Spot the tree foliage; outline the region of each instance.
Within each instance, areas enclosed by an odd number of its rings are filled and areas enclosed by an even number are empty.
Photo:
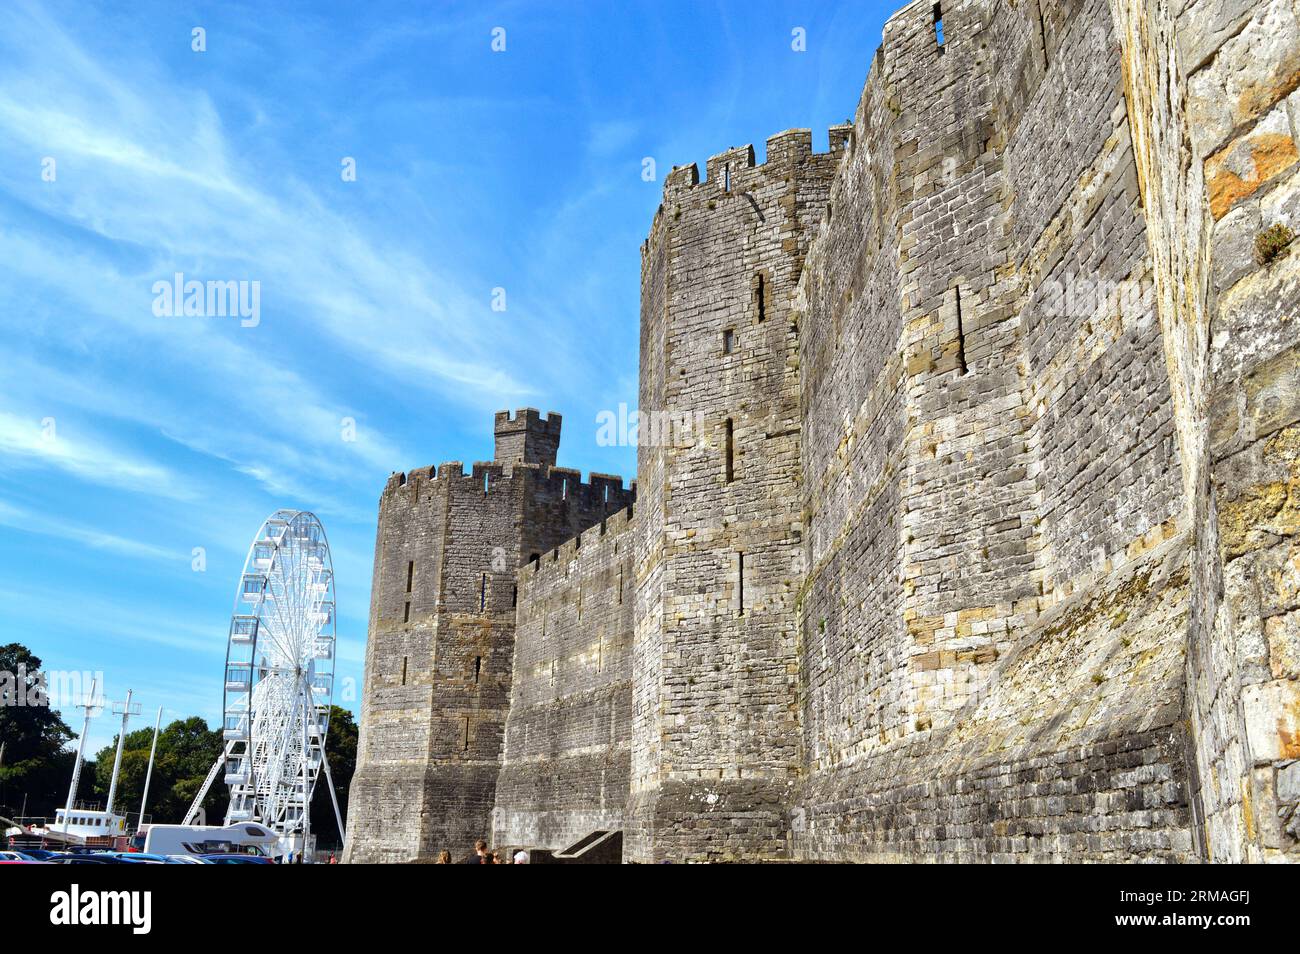
[[[184,822],[184,816],[224,744],[219,731],[210,729],[202,718],[194,716],[171,722],[160,731],[146,812],[156,823],[177,824]],[[114,808],[120,814],[139,813],[153,734],[152,726],[128,732],[124,743],[122,761]],[[113,742],[97,753],[94,789],[95,797],[101,801],[106,799],[111,778],[117,740],[115,735]],[[219,778],[209,790],[203,804],[208,823],[220,823],[224,817],[228,801],[228,791]]]
[[[25,810],[26,815],[52,818],[54,809],[64,804],[75,755],[64,747],[76,736],[56,711],[50,708],[37,678],[43,662],[20,643],[10,643],[0,646],[0,718],[0,743],[4,744],[3,764],[0,768],[0,808],[11,817]]]
[[[0,772],[0,815],[17,816],[26,797],[26,815],[52,819],[54,810],[64,805],[76,754],[67,744],[77,737],[54,710],[45,705],[14,705],[10,699],[0,699],[0,739],[6,746]],[[210,729],[202,718],[195,716],[171,722],[160,731],[145,813],[156,823],[180,823],[224,744],[219,730]],[[139,813],[153,736],[152,725],[127,732],[113,811],[133,817]],[[356,763],[359,730],[350,710],[332,706],[327,748],[335,789],[346,823],[348,794]],[[117,737],[84,764],[78,800],[106,802],[115,757]],[[322,849],[342,844],[323,775],[312,798],[311,826]],[[25,671],[23,691],[33,699],[42,661],[19,643],[0,646],[0,673]],[[208,824],[221,824],[228,805],[228,790],[219,777],[205,796],[204,807]],[[1,695],[12,681],[0,684]]]
[[[352,778],[355,771],[359,733],[358,727],[350,710],[332,705],[326,749],[340,810],[346,827],[348,795]],[[312,798],[311,825],[319,848],[341,847],[342,843],[323,772]]]

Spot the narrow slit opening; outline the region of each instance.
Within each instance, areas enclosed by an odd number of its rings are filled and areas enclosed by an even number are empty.
[[[733,420],[728,418],[725,423],[725,451],[724,478],[727,483],[733,482],[734,478],[734,431]]]
[[[1043,65],[1045,72],[1049,67],[1049,62],[1047,42],[1046,37],[1045,20],[1042,8],[1042,0],[1036,0],[1036,5]]]
[[[743,551],[737,551],[737,597],[738,615],[743,616],[745,612],[744,571],[744,555]]]
[[[964,330],[960,286],[954,286],[957,328],[957,366],[960,374],[964,375],[968,373],[965,350]]]

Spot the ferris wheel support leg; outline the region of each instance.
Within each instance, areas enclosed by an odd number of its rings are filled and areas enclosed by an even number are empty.
[[[226,759],[228,747],[220,753],[187,812],[182,824],[191,824],[192,820],[199,814],[203,802],[215,779]]]
[[[322,751],[322,759],[326,780],[327,786],[329,790],[337,825],[341,840],[346,844],[346,835],[337,797],[327,757]]]
[[[302,851],[299,859],[305,864],[310,857],[314,861],[314,853],[310,853],[310,824],[311,792],[308,784],[309,760],[309,719],[310,707],[304,703],[302,745],[303,761],[303,798],[302,821]],[[304,702],[309,703],[312,697],[309,684]],[[324,760],[324,751],[322,746],[321,756]]]

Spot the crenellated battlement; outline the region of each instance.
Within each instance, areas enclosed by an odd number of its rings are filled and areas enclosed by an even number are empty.
[[[525,407],[514,412],[503,410],[495,412],[494,428],[497,433],[505,431],[526,429],[557,436],[561,433],[562,416],[554,411],[549,411],[544,417],[537,408]]]
[[[708,158],[706,162],[706,182],[727,186],[729,176],[739,178],[744,170],[755,168],[755,155],[752,143],[746,145],[729,149]]]
[[[486,495],[509,492],[511,488],[527,486],[561,499],[570,497],[591,501],[607,500],[612,502],[635,496],[636,484],[634,479],[626,488],[622,476],[592,471],[583,481],[582,470],[534,463],[505,464],[500,461],[479,461],[472,464],[468,473],[462,461],[450,461],[405,472],[392,472],[385,485],[383,497],[403,489],[407,492],[426,484],[433,489],[458,482],[480,489]]]
[[[793,128],[775,134],[766,140],[766,161],[756,164],[753,144],[730,148],[708,158],[705,164],[706,179],[701,181],[697,164],[675,166],[665,178],[663,194],[665,202],[684,198],[700,188],[709,194],[744,191],[766,177],[787,175],[801,163],[814,158],[838,157],[842,153],[851,127],[839,123],[829,129],[830,149],[824,153],[814,153],[812,146],[812,131],[806,128]]]
[[[635,504],[629,504],[624,508],[611,514],[603,520],[527,563],[521,571],[522,579],[529,580],[544,578],[549,573],[567,573],[569,562],[577,557],[583,549],[601,545],[621,535],[630,533],[634,526]]]

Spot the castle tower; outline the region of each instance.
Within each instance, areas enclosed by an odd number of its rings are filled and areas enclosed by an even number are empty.
[[[586,484],[577,471],[553,467],[560,436],[560,416],[523,408],[513,419],[506,411],[496,415],[497,454],[506,459],[475,464],[468,476],[459,461],[391,476],[380,499],[357,773],[352,784],[347,862],[402,861],[450,850],[456,858],[468,852],[476,839],[488,837],[511,685],[518,567],[630,504],[635,490],[624,490],[620,479],[596,475]]]
[[[768,139],[766,163],[756,166],[752,146],[737,147],[708,159],[704,183],[694,165],[672,171],[642,257],[642,313],[636,623],[634,649],[632,779],[624,855],[633,861],[785,857],[787,850],[786,803],[800,769],[795,602],[801,577],[797,331],[789,307],[808,242],[823,214],[842,136],[832,132],[833,152],[814,155],[809,130],[791,130]]]
[[[561,429],[561,416],[552,412],[544,420],[536,409],[526,408],[521,410],[512,418],[507,410],[496,413],[494,432],[495,440],[495,460],[503,464],[524,463],[535,463],[553,467],[556,463]]]

